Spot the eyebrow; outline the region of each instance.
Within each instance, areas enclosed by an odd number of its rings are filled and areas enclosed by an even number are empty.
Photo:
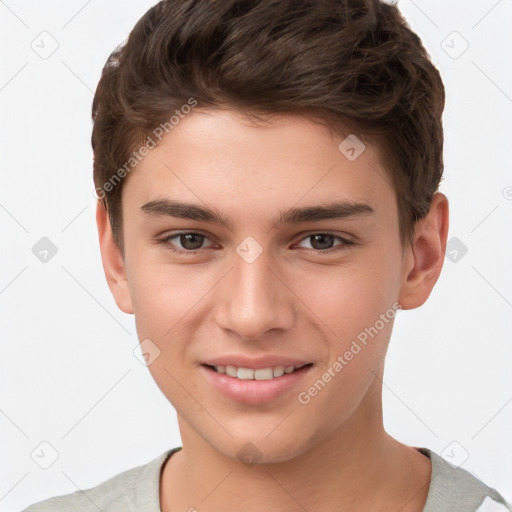
[[[275,224],[295,224],[309,222],[317,222],[322,220],[339,219],[373,215],[375,210],[368,204],[349,201],[351,202],[329,202],[325,204],[302,207],[293,207],[289,209],[280,211],[274,220]],[[215,209],[205,206],[201,206],[168,199],[159,199],[151,201],[141,206],[142,213],[154,217],[172,217],[214,223],[232,229],[232,221],[222,215]]]

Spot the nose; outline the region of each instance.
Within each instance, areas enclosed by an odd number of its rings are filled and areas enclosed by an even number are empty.
[[[280,273],[272,268],[272,264],[264,251],[256,260],[249,263],[235,254],[233,268],[222,282],[222,291],[217,310],[217,323],[222,329],[234,332],[243,340],[261,340],[271,330],[286,330],[291,328],[294,322],[293,295],[284,283],[286,281]]]

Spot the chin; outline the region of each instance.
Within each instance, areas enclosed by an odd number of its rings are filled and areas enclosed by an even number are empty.
[[[307,451],[312,447],[314,443],[310,443],[305,439],[297,439],[293,432],[287,432],[283,431],[280,436],[274,432],[268,438],[260,433],[254,436],[246,435],[235,436],[233,439],[225,440],[222,444],[210,443],[211,447],[226,457],[240,461],[249,467],[259,465],[285,463],[296,458]]]

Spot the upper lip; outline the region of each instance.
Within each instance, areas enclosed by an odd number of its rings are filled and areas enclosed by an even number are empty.
[[[292,366],[296,367],[300,367],[312,362],[286,356],[272,355],[265,355],[257,357],[250,357],[242,355],[232,355],[226,355],[208,359],[202,363],[211,366],[231,366],[239,368],[243,368],[260,369],[279,366],[288,367]]]

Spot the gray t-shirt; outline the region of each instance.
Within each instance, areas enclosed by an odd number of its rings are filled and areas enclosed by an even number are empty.
[[[167,459],[182,447],[178,447],[167,451],[148,463],[125,471],[89,489],[47,499],[29,506],[22,512],[99,512],[161,512],[159,498],[159,485],[161,468]],[[466,470],[454,466],[427,448],[415,448],[432,460],[431,483],[423,512],[512,512],[512,506],[495,490],[487,486]]]

